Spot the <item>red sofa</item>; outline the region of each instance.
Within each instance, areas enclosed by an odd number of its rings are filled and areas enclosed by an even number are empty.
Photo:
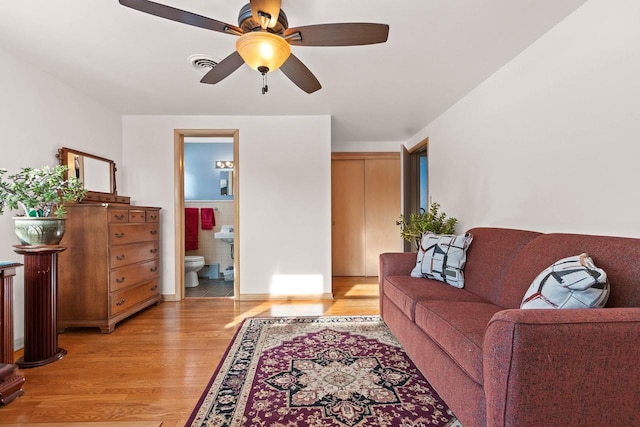
[[[409,277],[416,260],[416,253],[385,253],[380,256],[380,312],[383,319],[402,344],[414,362],[465,427],[480,426],[640,426],[640,239],[569,234],[545,234],[529,231],[493,228],[475,228],[468,231],[474,235],[464,269],[465,285],[462,290],[434,280]],[[522,298],[534,278],[557,260],[587,252],[607,274],[612,288],[605,309],[519,309]]]

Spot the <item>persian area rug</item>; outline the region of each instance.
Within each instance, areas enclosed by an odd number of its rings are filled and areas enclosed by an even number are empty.
[[[306,426],[391,426],[395,427],[460,426],[455,417],[410,360],[388,328],[378,316],[356,316],[334,317],[248,318],[241,326],[188,421],[187,426],[258,426],[281,427]]]

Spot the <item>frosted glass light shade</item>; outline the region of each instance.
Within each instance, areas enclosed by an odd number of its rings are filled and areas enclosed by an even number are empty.
[[[277,70],[288,58],[290,54],[290,45],[285,39],[272,33],[256,31],[243,34],[236,42],[236,49],[246,64],[259,72],[259,67],[267,67],[269,72]]]

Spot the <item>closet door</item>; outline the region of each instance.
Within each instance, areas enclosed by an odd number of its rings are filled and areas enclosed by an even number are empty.
[[[364,199],[365,195],[364,188],[364,162],[360,160],[333,160],[332,165],[332,275],[337,276],[365,276],[365,256],[363,248],[365,244],[364,217]]]
[[[401,212],[400,191],[400,161],[392,159],[366,159],[365,164],[365,271],[365,276],[378,276],[379,254],[386,252],[401,252],[403,248],[400,230],[396,223]]]
[[[332,272],[333,276],[378,276],[378,254],[385,252],[402,252],[402,243],[398,228],[395,223],[400,214],[400,168],[399,155],[392,153],[335,153],[332,159]]]

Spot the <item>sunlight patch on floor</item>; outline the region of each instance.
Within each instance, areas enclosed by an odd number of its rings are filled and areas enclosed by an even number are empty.
[[[379,296],[379,289],[377,284],[362,283],[360,284],[356,284],[351,287],[345,294],[346,297],[375,297]]]
[[[269,310],[271,306],[271,302],[265,302],[250,309],[242,311],[239,315],[235,316],[232,322],[226,324],[225,329],[233,328],[235,329],[245,318],[250,317],[254,317],[265,312]]]
[[[323,304],[319,303],[314,303],[304,304],[296,303],[298,304],[276,305],[271,306],[271,315],[275,317],[300,316],[323,316],[325,308]]]
[[[270,295],[275,296],[321,296],[324,292],[323,279],[323,275],[318,274],[304,275],[298,275],[292,274],[288,275],[276,274],[272,276],[270,288]]]

